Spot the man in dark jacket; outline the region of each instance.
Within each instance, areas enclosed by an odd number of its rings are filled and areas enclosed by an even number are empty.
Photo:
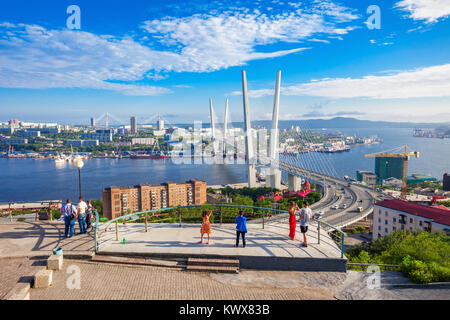
[[[235,218],[237,236],[236,237],[236,247],[240,246],[239,245],[239,239],[241,235],[242,237],[243,245],[244,249],[246,246],[245,233],[247,233],[247,229],[246,224],[247,219],[243,216],[243,211],[239,211],[239,216]]]

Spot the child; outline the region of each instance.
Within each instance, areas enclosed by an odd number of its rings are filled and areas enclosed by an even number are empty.
[[[245,233],[247,233],[246,220],[247,220],[243,215],[243,211],[239,211],[239,213],[238,218],[237,216],[235,220],[236,226],[236,234],[237,232],[236,241],[236,247],[240,246],[239,245],[239,239],[241,235],[242,237],[243,245],[244,249],[246,246]]]
[[[210,245],[211,224],[209,220],[209,219],[212,213],[212,211],[210,210],[205,210],[202,215],[203,219],[200,232],[201,232],[201,241],[198,243],[203,243],[203,237],[205,233],[208,235],[208,240],[207,244]]]

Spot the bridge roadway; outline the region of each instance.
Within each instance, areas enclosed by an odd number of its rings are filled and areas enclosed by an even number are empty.
[[[349,182],[335,177],[323,174],[310,170],[298,167],[285,161],[266,158],[262,159],[270,166],[287,172],[293,175],[301,177],[323,186],[323,196],[322,200],[311,206],[315,213],[322,211],[323,213],[321,219],[330,224],[337,227],[344,227],[364,218],[373,212],[373,204],[376,199],[381,197],[381,193],[376,192],[369,188],[354,184],[349,184]],[[358,207],[363,207],[362,212],[358,212]],[[338,196],[335,194],[338,192]]]
[[[322,220],[337,227],[341,228],[354,223],[364,218],[373,212],[373,205],[375,200],[382,197],[382,193],[376,192],[369,188],[354,184],[349,184],[349,182],[338,178],[299,167],[286,161],[272,158],[260,152],[250,162],[255,165],[261,165],[271,167],[308,180],[323,186],[323,199],[310,207],[316,212],[323,211]],[[222,135],[221,140],[239,151],[245,153],[246,151],[234,144],[234,139],[230,139],[227,135]],[[362,212],[358,212],[358,207],[363,207]],[[336,197],[336,190],[340,194]]]

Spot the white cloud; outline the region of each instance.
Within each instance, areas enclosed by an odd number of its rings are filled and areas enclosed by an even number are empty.
[[[129,39],[120,39],[109,36],[98,36],[87,32],[63,30],[48,30],[40,26],[19,24],[18,25],[2,24],[8,32],[3,33],[0,28],[0,86],[6,88],[28,88],[35,89],[58,88],[89,88],[119,91],[127,95],[155,95],[171,92],[166,88],[130,83],[143,79],[149,69],[155,69],[154,61],[160,58],[155,52]]]
[[[377,99],[398,99],[440,97],[446,97],[450,96],[450,64],[445,64],[406,71],[396,72],[392,74],[378,76],[370,75],[360,78],[346,78],[324,79],[287,87],[283,87],[281,91],[283,95],[300,96],[314,96],[332,98],[354,98],[363,97]],[[273,95],[273,89],[249,90],[249,96],[256,98],[268,95]],[[234,95],[238,95],[242,93],[238,91],[231,93]]]
[[[359,18],[348,9],[326,2],[315,2],[313,7],[306,10],[299,9],[293,11],[269,15],[256,10],[252,11],[244,10],[227,11],[216,15],[208,14],[195,14],[191,16],[182,18],[168,17],[162,19],[146,21],[142,26],[149,34],[161,44],[170,47],[178,47],[177,51],[183,59],[170,68],[174,71],[188,71],[199,72],[212,71],[242,65],[251,60],[278,57],[308,49],[309,48],[295,48],[279,51],[265,52],[257,51],[257,47],[278,43],[293,44],[316,35],[338,36],[346,34],[355,28],[351,26],[341,27],[338,23],[349,22]]]
[[[437,22],[439,19],[448,17],[450,14],[450,0],[401,0],[395,4],[395,7],[400,8],[400,9],[409,13],[409,17],[415,20],[425,20],[426,23],[430,23]]]
[[[157,95],[172,92],[167,88],[141,84],[150,80],[156,81],[166,77],[169,72],[210,72],[234,66],[241,66],[252,60],[274,58],[296,53],[311,48],[294,45],[311,37],[340,37],[355,28],[351,26],[343,26],[344,21],[348,23],[358,18],[350,9],[333,4],[328,1],[316,1],[311,5],[301,9],[295,8],[281,13],[267,14],[254,10],[236,8],[222,13],[198,14],[180,18],[169,17],[144,22],[137,38],[102,35],[81,31],[47,29],[38,25],[14,24],[7,22],[0,23],[0,87],[41,89],[50,88],[84,88],[112,90],[128,95]],[[283,50],[270,51],[269,45],[284,43]]]

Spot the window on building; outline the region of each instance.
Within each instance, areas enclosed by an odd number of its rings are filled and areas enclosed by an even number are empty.
[[[413,218],[410,218],[410,223],[413,223]]]
[[[381,226],[378,226],[378,230],[381,231]]]
[[[385,233],[388,233],[388,229],[386,227],[385,229]]]
[[[385,211],[385,216],[388,216],[388,211]]]
[[[397,221],[396,217],[393,217],[393,223],[396,223],[396,219]]]
[[[393,227],[393,231],[397,230],[396,229],[396,227]]]
[[[404,230],[404,225],[401,225],[401,229]]]
[[[389,224],[388,223],[388,220],[385,220],[385,225]]]
[[[422,226],[423,224],[423,222],[421,221],[419,221],[419,225]]]
[[[378,222],[381,223],[381,218],[378,218]]]

